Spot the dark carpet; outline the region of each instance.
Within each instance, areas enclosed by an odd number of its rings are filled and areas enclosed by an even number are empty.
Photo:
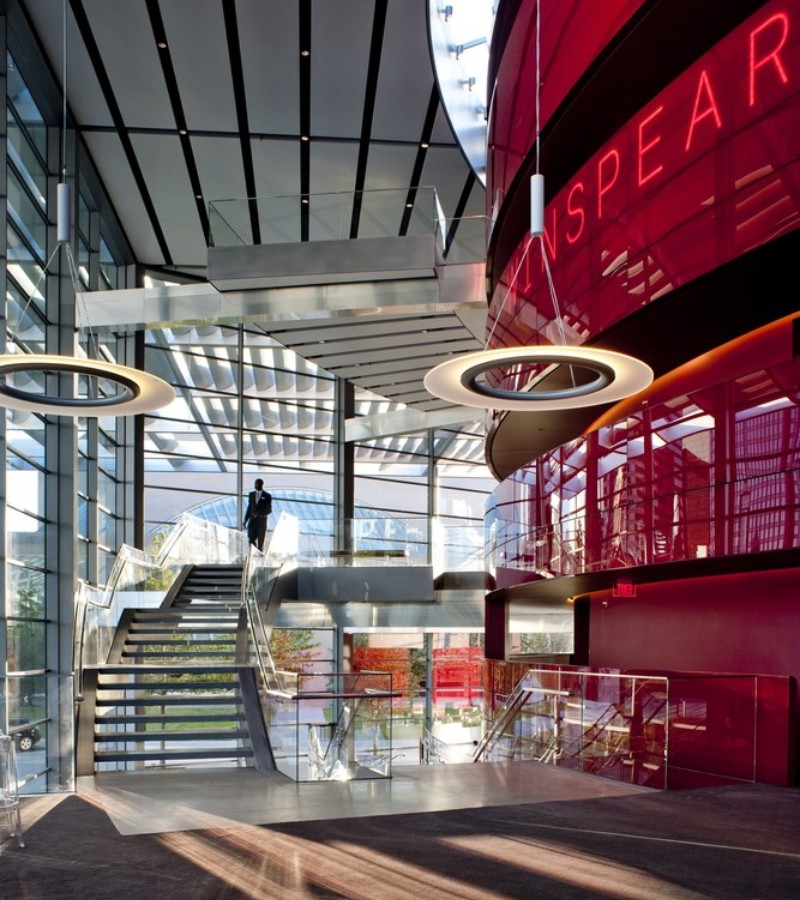
[[[363,898],[369,900],[404,898],[524,898],[574,900],[609,898],[718,898],[724,900],[796,900],[800,897],[800,790],[750,786],[645,794],[622,798],[529,804],[424,814],[397,815],[129,836],[120,836],[105,813],[78,795],[67,797],[27,829],[24,849],[9,840],[6,830],[0,856],[0,899],[5,900],[108,900],[232,900],[240,898]]]

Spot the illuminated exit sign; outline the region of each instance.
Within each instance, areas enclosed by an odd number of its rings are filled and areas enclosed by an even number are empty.
[[[612,591],[612,596],[616,598],[631,598],[636,597],[636,586],[632,579],[626,578],[619,578],[614,583]]]

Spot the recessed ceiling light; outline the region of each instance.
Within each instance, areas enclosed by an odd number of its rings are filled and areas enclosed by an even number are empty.
[[[307,49],[302,49],[301,52],[301,56],[306,57],[310,56],[310,51]]]
[[[185,135],[187,134],[187,130],[185,129],[179,129],[179,134],[181,135]]]
[[[165,42],[158,42],[157,46],[158,46],[159,49],[166,49],[167,45]]]
[[[307,135],[302,135],[301,137],[301,141],[308,142],[309,140],[309,136]]]
[[[428,142],[422,142],[419,146],[423,149],[428,149],[430,145],[429,144]]]

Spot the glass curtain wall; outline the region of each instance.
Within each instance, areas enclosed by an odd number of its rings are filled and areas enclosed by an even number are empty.
[[[354,671],[379,671],[392,673],[392,689],[401,695],[374,708],[376,719],[374,725],[385,738],[391,737],[394,763],[398,765],[426,762],[471,762],[475,744],[480,737],[483,694],[482,672],[483,654],[483,634],[469,631],[403,632],[388,633],[372,630],[350,632],[345,636]]]
[[[144,447],[146,540],[154,541],[162,528],[186,510],[209,518],[230,527],[241,527],[243,493],[249,491],[256,476],[263,479],[274,500],[270,528],[291,497],[293,514],[301,518],[307,505],[309,519],[318,517],[320,503],[329,498],[332,521],[334,379],[259,331],[240,326],[199,325],[146,332],[146,368],[173,384],[178,395],[171,405],[146,418]]]
[[[233,528],[241,526],[243,494],[251,489],[254,478],[261,477],[273,497],[272,528],[282,510],[319,528],[325,518],[332,530],[337,513],[334,506],[336,410],[335,378],[254,327],[205,324],[147,331],[145,367],[174,385],[178,397],[172,405],[145,418],[145,509],[147,541],[157,541],[160,530],[187,510]],[[427,541],[426,521],[437,514],[453,529],[450,542],[473,549],[476,568],[482,568],[482,527],[485,499],[495,485],[483,462],[483,439],[477,424],[470,429],[435,430],[354,443],[354,514],[360,518],[375,515],[414,519],[422,542]],[[356,390],[355,415],[376,415],[399,407],[363,390]]]
[[[103,585],[121,541],[131,539],[132,529],[125,475],[131,450],[132,427],[126,420],[59,417],[3,408],[2,424],[0,514],[4,521],[5,545],[0,644],[3,666],[0,696],[0,729],[14,734],[19,748],[23,791],[34,792],[62,789],[71,785],[72,670],[71,631],[76,578]],[[80,311],[74,301],[75,291],[126,285],[133,259],[86,152],[71,130],[62,135],[60,92],[33,38],[19,22],[6,32],[2,19],[5,71],[6,127],[2,144],[7,190],[4,198],[6,302],[4,306],[4,353],[82,355],[125,363],[133,348],[129,339],[88,334],[80,330]],[[68,244],[56,244],[56,185],[67,171],[73,197],[71,238]],[[5,376],[8,383],[32,395],[52,389],[46,372],[33,368]],[[76,388],[80,396],[103,387],[80,382]]]
[[[47,610],[45,485],[48,460],[44,418],[32,413],[4,410],[5,428],[4,465],[5,561],[4,645],[6,683],[4,716],[0,730],[19,724],[22,717],[39,720],[45,718],[44,694],[46,667]],[[45,121],[9,53],[7,60],[6,98],[6,260],[5,353],[43,352],[48,324],[44,267],[47,261],[48,193],[48,142]],[[18,381],[28,381],[20,374]]]

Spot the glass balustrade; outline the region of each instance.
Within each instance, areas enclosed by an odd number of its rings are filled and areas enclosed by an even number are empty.
[[[357,216],[359,240],[372,237],[396,237],[400,235],[424,235],[444,232],[442,211],[434,188],[422,186],[416,189],[410,201],[407,189],[389,189],[219,200],[209,203],[210,245],[219,248],[251,245],[257,243],[264,245],[293,243],[303,241],[350,240],[353,221]],[[253,234],[258,233],[259,241],[254,241]]]
[[[296,566],[328,567],[351,566],[432,566],[434,577],[444,572],[484,571],[484,535],[482,523],[461,524],[423,517],[361,517],[343,520],[337,527],[331,520],[301,520],[283,513],[271,536],[267,553],[271,565],[284,565],[288,559]]]
[[[789,677],[716,673],[624,673],[617,671],[589,671],[575,667],[548,665],[527,669],[513,686],[521,665],[494,662],[492,668],[493,691],[488,701],[489,717],[483,737],[474,754],[477,761],[532,760],[658,789],[674,789],[771,780],[777,784],[785,774],[792,694]]]
[[[265,691],[262,696],[262,704],[276,766],[279,771],[296,781],[342,781],[391,777],[392,747],[392,674],[382,672],[330,673],[296,673],[292,694]]]

